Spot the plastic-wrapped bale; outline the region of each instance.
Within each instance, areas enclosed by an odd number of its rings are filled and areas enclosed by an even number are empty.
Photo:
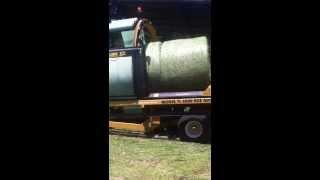
[[[198,37],[198,38],[174,40],[161,43],[157,42],[149,44],[146,49],[147,63],[147,70],[149,79],[148,83],[151,84],[151,92],[187,91],[202,90],[206,88],[210,82],[210,60],[208,42],[207,37]]]
[[[154,43],[149,43],[146,49],[146,57],[145,62],[146,60],[146,66],[148,74],[148,81],[149,91],[152,92],[158,92],[161,78],[161,73],[160,68],[161,70],[160,57],[160,53],[162,42],[152,42]]]

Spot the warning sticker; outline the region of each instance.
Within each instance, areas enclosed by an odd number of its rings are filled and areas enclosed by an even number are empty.
[[[161,100],[161,104],[202,104],[211,103],[211,99],[209,98],[194,98],[190,99],[173,99]]]

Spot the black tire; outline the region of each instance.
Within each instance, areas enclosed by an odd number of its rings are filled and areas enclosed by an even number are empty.
[[[208,141],[209,135],[209,128],[206,119],[201,119],[191,118],[181,123],[178,128],[179,137],[181,141],[192,142],[206,143]]]

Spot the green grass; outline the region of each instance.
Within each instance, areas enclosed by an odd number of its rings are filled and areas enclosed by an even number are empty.
[[[123,180],[127,179],[138,180],[158,180],[165,179],[163,180],[188,179],[211,179],[211,145],[206,145],[194,143],[187,143],[176,141],[172,141],[156,139],[149,139],[128,137],[112,135],[109,135],[109,172],[111,180]]]

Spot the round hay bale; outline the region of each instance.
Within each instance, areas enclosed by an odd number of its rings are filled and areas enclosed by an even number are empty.
[[[159,90],[164,92],[175,91],[185,91],[202,90],[206,88],[210,82],[210,61],[209,52],[208,41],[206,37],[197,37],[199,38],[185,39],[176,40],[168,41],[162,43],[160,57],[160,81]]]
[[[162,43],[160,42],[152,42],[147,45],[147,46],[145,54],[146,56],[146,66],[148,77],[148,81],[149,91],[152,92],[157,91],[159,87],[161,75],[160,74],[160,67],[161,69],[160,60],[160,52]]]

